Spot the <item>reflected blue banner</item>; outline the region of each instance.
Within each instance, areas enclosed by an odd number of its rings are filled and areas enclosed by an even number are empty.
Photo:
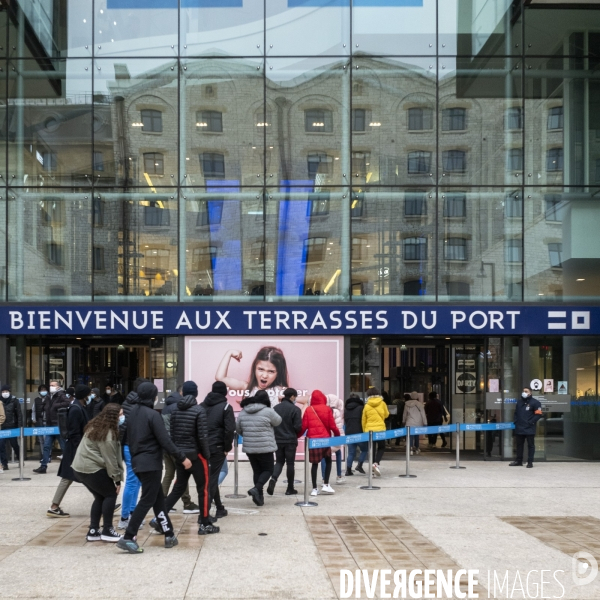
[[[59,435],[59,427],[35,427],[33,428],[24,428],[24,437],[33,436],[58,435]]]
[[[178,9],[178,0],[107,0],[107,9]],[[243,0],[181,0],[181,8],[243,8]],[[353,0],[353,7],[423,7],[423,0]],[[350,7],[350,0],[288,0],[288,7]]]
[[[5,439],[19,437],[20,433],[20,429],[17,428],[15,429],[0,430],[0,439]]]
[[[460,425],[460,431],[490,431],[505,430],[514,429],[515,427],[514,423],[495,423],[473,424],[464,423]]]

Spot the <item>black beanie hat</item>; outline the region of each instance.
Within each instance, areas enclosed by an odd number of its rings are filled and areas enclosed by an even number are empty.
[[[83,384],[78,384],[75,388],[75,398],[79,400],[86,398],[91,394],[91,389],[87,386]]]
[[[198,388],[197,384],[193,381],[187,381],[183,383],[182,390],[182,394],[184,397],[190,395],[196,398],[198,395]]]
[[[38,386],[38,392],[41,392],[43,390],[48,390],[48,387],[44,384],[42,384]]]
[[[145,382],[138,386],[137,392],[138,396],[141,400],[150,400],[154,401],[158,393],[157,387],[153,384],[149,382]]]
[[[3,384],[0,391],[10,391],[11,389],[10,385],[6,384],[4,386]]]
[[[227,395],[227,387],[225,383],[221,381],[215,381],[212,386],[212,392],[215,393],[225,396]]]
[[[71,386],[66,389],[66,394],[70,396],[73,396],[75,393],[75,388],[72,386]]]
[[[248,403],[257,403],[262,404],[268,407],[271,407],[271,403],[269,395],[266,391],[262,390],[258,390],[254,396],[249,398],[250,402]]]

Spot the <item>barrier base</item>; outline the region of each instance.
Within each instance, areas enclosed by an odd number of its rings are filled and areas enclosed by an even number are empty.
[[[230,499],[241,499],[247,497],[247,496],[240,494],[228,494],[223,497]]]
[[[303,482],[300,480],[294,479],[294,484],[299,484]],[[288,482],[287,478],[286,480],[283,480],[283,483],[288,483]]]
[[[400,478],[415,478],[418,476],[410,474],[405,474],[403,475],[399,475]]]
[[[448,468],[453,469],[466,469],[466,467],[462,466],[451,466]]]
[[[361,486],[360,489],[365,490],[379,490],[382,488],[375,486]]]
[[[12,481],[29,481],[32,479],[30,478],[22,478],[18,477],[20,478],[12,478]]]
[[[304,507],[315,507],[319,505],[315,502],[310,501],[306,502],[302,501],[301,502],[297,502],[296,501],[295,506]]]

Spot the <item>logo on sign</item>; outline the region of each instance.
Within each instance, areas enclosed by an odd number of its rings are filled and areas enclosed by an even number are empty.
[[[539,379],[533,379],[530,383],[530,389],[533,391],[541,391],[543,387],[543,382]]]

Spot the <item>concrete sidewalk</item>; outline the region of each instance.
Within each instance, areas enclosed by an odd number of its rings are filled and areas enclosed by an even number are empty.
[[[361,491],[367,477],[355,476],[336,486],[334,496],[317,496],[318,507],[300,509],[293,504],[299,498],[284,496],[285,484],[279,484],[273,497],[266,497],[265,506],[258,508],[247,498],[225,501],[231,515],[219,521],[221,534],[200,538],[196,533],[196,516],[181,515],[181,503],[173,518],[181,543],[176,549],[164,550],[161,536],[151,534],[147,527],[139,534],[146,550],[142,556],[123,555],[111,544],[84,542],[92,496],[80,485],[72,485],[62,506],[72,516],[68,519],[49,519],[45,514],[59,479],[55,476],[58,465],[52,462],[46,475],[32,474],[35,463],[26,463],[26,474],[32,481],[14,482],[16,467],[0,476],[0,584],[3,598],[226,598],[253,598],[317,599],[339,597],[339,569],[479,569],[480,597],[494,597],[493,578],[488,584],[488,571],[496,570],[501,581],[507,571],[511,590],[505,586],[495,597],[526,598],[519,590],[519,573],[524,586],[529,570],[562,571],[543,588],[545,596],[600,599],[600,578],[586,586],[575,586],[571,577],[573,552],[586,549],[600,562],[600,467],[593,463],[536,463],[535,469],[509,468],[506,463],[468,462],[464,471],[451,470],[447,461],[413,459],[410,465],[416,479],[398,478],[405,465],[399,461],[382,462],[382,477],[374,480],[380,491]],[[249,464],[240,463],[240,493],[252,486]],[[222,494],[232,493],[233,472],[222,486]],[[533,593],[540,573],[530,575],[530,597]],[[297,463],[296,478],[304,480],[301,463]]]

